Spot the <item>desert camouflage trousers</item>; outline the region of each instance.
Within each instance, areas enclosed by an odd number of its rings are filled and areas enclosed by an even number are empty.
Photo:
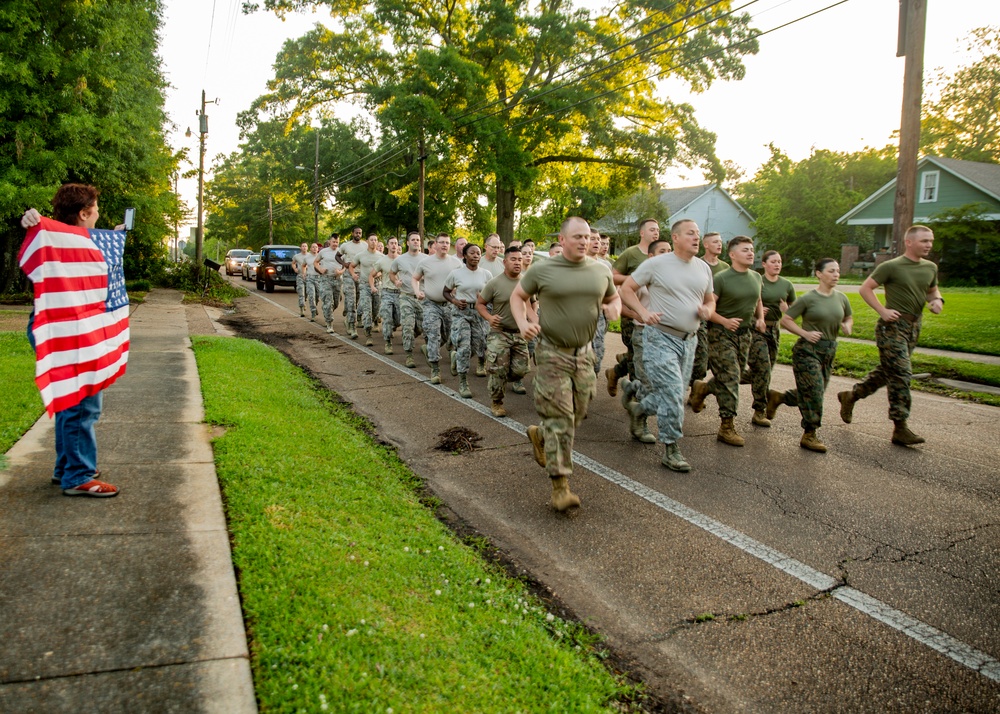
[[[413,351],[414,338],[421,333],[423,318],[423,305],[414,295],[407,293],[400,293],[400,316],[403,347],[405,352],[409,353]]]
[[[705,380],[708,370],[708,321],[701,321],[697,333],[697,345],[694,358],[691,377],[690,379],[692,383],[696,380]]]
[[[646,416],[656,415],[660,443],[666,444],[675,443],[683,436],[684,398],[692,367],[698,338],[693,335],[685,340],[650,326],[641,328],[641,339],[633,341],[633,345],[642,345],[636,352],[636,366],[637,372],[642,364],[641,388],[637,397]],[[634,336],[640,334],[637,329]]]
[[[380,292],[380,316],[382,321],[381,328],[383,338],[386,344],[390,343],[394,329],[401,324],[400,297],[400,291],[383,288]]]
[[[708,342],[709,366],[714,376],[708,381],[709,393],[716,395],[720,417],[724,418],[735,417],[737,413],[742,366],[746,363],[752,338],[751,328],[743,328],[739,331],[734,332],[712,322],[707,329]]]
[[[594,338],[592,344],[595,354],[595,374],[600,375],[601,371],[601,367],[605,352],[605,338],[608,326],[608,321],[602,309],[599,313],[597,326]]]
[[[423,302],[423,320],[422,325],[427,347],[427,358],[430,363],[440,362],[440,350],[442,343],[442,336],[451,336],[451,318],[450,303],[439,303],[426,298]]]
[[[876,344],[879,351],[880,364],[861,381],[853,387],[852,392],[855,400],[866,398],[883,386],[886,386],[889,405],[889,418],[894,421],[905,420],[909,418],[911,407],[910,383],[912,376],[911,358],[918,341],[921,328],[921,319],[913,323],[901,318],[894,322],[877,321],[875,330]]]
[[[753,410],[762,411],[766,410],[767,396],[770,385],[773,367],[776,361],[780,336],[780,331],[778,323],[767,323],[765,334],[751,329],[751,340],[746,369],[748,380],[751,385],[753,400]]]
[[[488,389],[493,401],[503,401],[507,380],[517,381],[527,374],[529,367],[529,355],[527,343],[519,333],[491,330],[486,337],[486,368],[488,375]]]
[[[537,367],[533,383],[534,398],[536,410],[540,417],[540,428],[543,436],[548,474],[553,478],[572,475],[572,457],[575,429],[585,418],[590,401],[596,395],[596,376],[593,370],[594,353],[589,343],[583,347],[574,350],[558,348],[543,338],[538,343],[535,353]]]
[[[452,347],[457,353],[456,357],[457,371],[461,374],[468,373],[472,355],[480,357],[485,356],[485,347],[488,324],[472,305],[462,309],[452,303]]]
[[[837,341],[821,339],[814,344],[800,338],[792,348],[792,363],[796,389],[785,391],[783,400],[785,405],[799,408],[801,416],[801,425],[804,431],[813,431],[821,427],[824,393],[829,383],[837,346]]]
[[[340,277],[331,275],[332,271],[325,275],[320,277],[319,290],[320,299],[322,304],[324,319],[326,323],[331,323],[333,319],[333,315],[340,302],[340,298],[342,287],[342,281]]]

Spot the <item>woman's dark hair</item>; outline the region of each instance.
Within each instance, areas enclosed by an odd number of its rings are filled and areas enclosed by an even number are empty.
[[[53,216],[57,221],[75,226],[78,221],[80,212],[95,205],[99,195],[99,190],[90,185],[70,183],[60,186],[52,200],[54,212]]]
[[[778,251],[774,250],[768,250],[764,252],[762,258],[762,262],[766,262],[769,258],[775,255],[779,255]]]
[[[821,258],[816,262],[814,270],[816,272],[822,272],[828,264],[838,262],[832,258]]]

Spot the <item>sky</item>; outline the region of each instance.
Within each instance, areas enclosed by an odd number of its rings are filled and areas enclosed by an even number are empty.
[[[900,122],[904,59],[895,57],[899,0],[849,0],[843,4],[761,37],[759,54],[745,58],[746,76],[741,82],[715,82],[708,90],[695,96],[678,83],[666,82],[662,90],[673,101],[684,101],[694,106],[700,124],[717,134],[716,152],[720,159],[735,161],[750,178],[768,156],[767,145],[772,142],[796,161],[807,157],[813,148],[850,151],[887,145]],[[239,149],[237,114],[265,91],[275,57],[286,39],[301,36],[317,22],[330,22],[329,13],[292,13],[283,20],[266,11],[244,16],[239,10],[242,0],[166,0],[160,51],[165,76],[170,86],[165,107],[175,127],[168,139],[175,150],[187,147],[196,168],[198,155],[197,116],[203,88],[209,101],[218,98],[218,105],[208,104],[209,130],[206,143],[206,170],[210,169],[212,157]],[[929,0],[924,64],[926,79],[935,77],[939,68],[949,72],[969,63],[965,41],[973,28],[1000,22],[995,0]],[[829,6],[837,0],[759,0],[747,7],[756,28],[765,31]],[[663,177],[665,188],[695,185],[705,182],[699,171],[677,167]],[[197,201],[197,180],[180,180],[181,196],[193,210]],[[339,112],[345,119],[353,110],[346,108]],[[184,136],[189,126],[193,137]]]

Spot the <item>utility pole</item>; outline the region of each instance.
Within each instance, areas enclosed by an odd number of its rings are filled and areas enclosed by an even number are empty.
[[[178,253],[179,231],[177,215],[175,213],[174,224],[174,231],[173,248],[171,252],[171,259],[174,263],[178,262]],[[175,196],[179,202],[178,184],[179,176],[179,171],[174,174],[174,188]]]
[[[892,249],[894,256],[903,255],[905,231],[913,224],[916,189],[916,170],[919,150],[923,63],[926,21],[927,0],[900,0],[899,25],[897,56],[905,56],[904,80],[896,190],[894,206]]]
[[[314,169],[314,189],[313,193],[314,217],[314,242],[319,243],[318,236],[319,191],[319,153],[320,135],[318,126],[315,130],[315,146]]]
[[[205,139],[208,132],[208,118],[205,112],[206,104],[218,104],[218,98],[207,103],[205,90],[201,92],[201,108],[196,114],[199,118],[199,167],[198,212],[196,239],[196,270],[200,273],[204,259],[203,249],[204,239],[203,206],[204,202],[204,173]],[[186,135],[190,137],[191,133],[189,128]]]
[[[268,206],[269,228],[269,244],[273,243],[273,205],[272,196],[269,192],[268,199]]]
[[[418,223],[417,228],[422,240],[425,238],[424,219],[425,193],[425,150],[423,129],[421,125],[419,130],[418,153],[419,168],[418,189]]]

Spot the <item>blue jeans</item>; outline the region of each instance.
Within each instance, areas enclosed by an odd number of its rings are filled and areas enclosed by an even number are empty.
[[[666,444],[675,443],[683,436],[684,402],[684,393],[691,376],[697,342],[696,336],[683,340],[648,325],[642,329],[642,358],[645,375],[643,383],[643,395],[640,402],[643,413],[647,415],[656,415],[660,442]]]
[[[102,412],[103,392],[84,398],[77,406],[55,413],[55,442],[56,460],[53,475],[60,480],[62,489],[72,488],[93,480],[97,467],[97,446],[95,426]],[[31,348],[35,350],[35,340],[32,332],[34,317],[33,311],[28,319],[27,334]]]

